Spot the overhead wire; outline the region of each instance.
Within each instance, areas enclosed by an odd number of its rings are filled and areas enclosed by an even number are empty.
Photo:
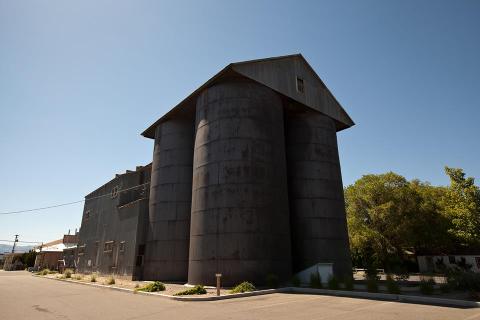
[[[41,211],[44,210],[54,208],[75,204],[91,200],[93,200],[108,196],[111,196],[110,192],[102,195],[94,197],[88,197],[90,198],[85,197],[84,199],[71,202],[63,203],[44,207],[40,207],[36,208],[21,210],[14,211],[0,212],[0,215],[6,215],[22,213]],[[150,184],[150,182],[149,182],[142,184],[138,185],[128,188],[116,191],[119,193],[127,191]]]

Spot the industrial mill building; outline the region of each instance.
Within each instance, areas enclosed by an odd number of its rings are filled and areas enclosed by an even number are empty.
[[[355,124],[302,56],[299,54],[230,64],[145,130],[142,135],[155,141],[151,169],[150,194],[141,198],[148,203],[142,247],[134,249],[136,257],[140,248],[144,254],[136,278],[148,280],[177,281],[208,285],[214,284],[216,273],[222,273],[223,283],[228,286],[246,280],[259,284],[265,283],[266,274],[274,274],[282,280],[289,280],[293,274],[320,262],[332,262],[334,274],[339,277],[352,274],[336,133]],[[82,222],[80,241],[84,227]]]

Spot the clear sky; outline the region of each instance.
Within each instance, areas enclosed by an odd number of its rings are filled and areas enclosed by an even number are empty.
[[[357,124],[353,127],[338,134],[344,185],[351,184],[364,174],[394,171],[407,177],[429,181],[433,184],[448,184],[442,168],[446,165],[464,168],[468,175],[480,178],[479,144],[480,130],[480,1],[356,1],[161,1],[12,1],[0,0],[0,212],[25,209],[78,200],[119,173],[151,161],[153,142],[139,135],[142,131],[228,63],[238,61],[295,53],[302,53]],[[31,214],[0,215],[0,239],[12,239],[17,232],[21,240],[46,241],[61,237],[62,233],[80,226],[83,204],[78,204]]]

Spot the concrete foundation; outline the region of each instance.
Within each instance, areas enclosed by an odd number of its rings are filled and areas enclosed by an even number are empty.
[[[351,264],[343,194],[343,189],[337,144],[335,124],[332,119],[315,111],[289,112],[286,123],[287,127],[287,154],[290,208],[292,235],[293,266],[295,271],[300,271],[317,263],[333,263],[333,269],[335,276],[341,279],[346,275],[351,275]]]
[[[149,209],[149,229],[145,257],[144,280],[187,281],[191,205],[192,193],[192,173],[194,126],[194,119],[192,114],[192,118],[180,117],[164,122],[157,127],[155,134],[155,143],[152,170]]]
[[[264,284],[267,274],[274,274],[281,280],[287,280],[291,277],[290,235],[283,118],[283,108],[280,96],[270,89],[252,81],[228,80],[204,90],[198,97],[196,109],[196,132],[193,171],[193,181],[188,282],[192,284],[214,285],[216,272],[222,274],[222,285],[229,286],[244,281],[251,281],[258,285]]]

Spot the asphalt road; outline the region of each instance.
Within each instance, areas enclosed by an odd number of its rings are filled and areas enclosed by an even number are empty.
[[[138,295],[82,285],[34,277],[26,272],[8,272],[0,271],[0,320],[19,319],[100,319],[104,320],[115,319],[207,319],[211,320],[218,319],[329,319],[385,319],[442,319],[467,320],[480,319],[480,309],[464,309],[359,299],[297,294],[278,294],[208,302],[183,302],[148,296]]]

